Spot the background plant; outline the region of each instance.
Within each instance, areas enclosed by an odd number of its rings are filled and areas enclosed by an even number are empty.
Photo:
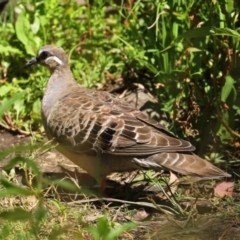
[[[167,113],[172,131],[179,136],[185,135],[188,139],[194,142],[201,154],[209,152],[219,152],[227,157],[221,145],[238,153],[238,134],[239,115],[239,79],[238,73],[239,59],[238,52],[240,36],[238,32],[239,22],[239,6],[238,2],[226,1],[211,2],[203,1],[197,3],[193,1],[123,1],[117,5],[114,1],[95,1],[91,4],[87,1],[80,6],[74,1],[31,1],[21,1],[12,5],[2,13],[0,56],[1,62],[0,72],[1,76],[0,95],[2,103],[15,94],[24,90],[28,94],[14,102],[11,111],[6,112],[1,124],[6,127],[21,129],[27,132],[31,129],[35,131],[40,129],[40,102],[48,73],[40,67],[37,71],[29,72],[23,70],[23,66],[27,59],[35,55],[38,49],[45,44],[55,44],[61,46],[68,52],[72,68],[76,79],[87,87],[101,87],[104,83],[114,82],[120,76],[124,77],[124,84],[130,84],[136,82],[141,83],[156,95],[162,104],[160,111]]]

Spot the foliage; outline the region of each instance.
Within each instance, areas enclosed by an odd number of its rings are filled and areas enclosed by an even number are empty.
[[[166,112],[169,117],[170,127],[174,133],[180,136],[183,134],[196,144],[198,148],[203,154],[210,150],[215,153],[219,151],[222,144],[235,149],[235,142],[239,137],[238,129],[239,119],[239,77],[237,73],[239,62],[238,50],[240,35],[237,31],[239,26],[239,3],[230,1],[206,2],[199,3],[192,1],[128,1],[118,5],[111,0],[107,1],[100,0],[80,5],[73,1],[37,1],[31,0],[27,3],[21,0],[8,11],[8,15],[3,14],[1,28],[2,41],[0,47],[1,73],[0,97],[3,104],[8,98],[23,90],[27,93],[14,102],[10,111],[5,113],[1,125],[27,131],[40,129],[40,101],[48,73],[42,68],[29,72],[23,70],[24,62],[34,55],[40,47],[46,44],[55,44],[61,46],[68,52],[75,77],[83,84],[88,87],[96,87],[109,81],[115,81],[119,76],[123,76],[126,84],[140,82],[150,89],[159,99],[162,105],[161,111]]]
[[[98,219],[96,227],[90,226],[87,228],[89,232],[91,232],[94,237],[95,240],[103,239],[106,240],[113,240],[117,238],[121,233],[132,228],[136,226],[136,224],[132,223],[122,224],[124,225],[118,225],[117,227],[113,228],[110,226],[108,219],[104,216],[104,217]]]

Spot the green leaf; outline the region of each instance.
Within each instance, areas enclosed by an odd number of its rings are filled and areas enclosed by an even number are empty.
[[[40,18],[37,16],[35,16],[33,24],[31,24],[31,29],[34,34],[35,34],[39,31],[40,27]]]
[[[209,35],[212,35],[212,32],[213,28],[211,27],[200,27],[202,28],[197,28],[189,30],[180,35],[172,41],[172,43],[168,46],[159,52],[161,52],[161,53],[169,49],[184,39],[197,38],[201,37],[205,37]]]
[[[38,222],[39,222],[45,218],[48,212],[46,208],[45,209],[42,205],[35,211],[34,216],[37,221]]]
[[[221,90],[221,101],[226,102],[226,101],[234,87],[234,83],[235,83],[234,79],[229,75],[227,77],[226,75],[225,82],[225,83]]]
[[[17,99],[14,104],[13,107],[13,108],[16,112],[17,118],[18,120],[20,113],[24,111],[25,109],[25,105],[24,101],[25,103],[24,99]]]
[[[159,52],[161,52],[161,53],[169,49],[184,39],[198,38],[201,37],[212,36],[223,35],[230,36],[237,39],[238,40],[240,40],[240,34],[236,31],[229,28],[225,28],[207,27],[200,27],[202,28],[197,28],[189,30],[180,35],[172,41],[172,43],[168,46]]]
[[[40,112],[41,108],[41,102],[39,98],[33,103],[33,111],[36,112]]]
[[[8,164],[3,167],[4,170],[8,170],[13,168],[17,163],[21,162],[27,164],[32,169],[34,174],[36,175],[40,174],[39,170],[35,162],[25,157],[22,157],[18,156],[10,160]]]
[[[19,49],[18,49],[11,46],[6,46],[0,45],[0,53],[3,54],[8,55],[13,53],[15,54],[19,54],[20,56],[21,52]]]
[[[5,102],[4,100],[4,104],[0,105],[0,119],[8,109],[18,100],[22,98],[23,98],[26,93],[26,91],[21,91],[23,92],[20,92],[16,94],[9,99],[8,98]]]
[[[26,17],[26,12],[24,11],[22,11],[18,16],[15,26],[16,34],[18,39],[22,42],[25,47],[26,51],[29,55],[35,55],[37,49],[39,44],[39,40],[37,36],[35,39],[32,33],[31,28],[29,21]]]
[[[4,159],[7,156],[12,153],[14,153],[18,152],[18,153],[26,151],[31,151],[39,148],[44,147],[43,145],[39,143],[40,144],[24,144],[16,146],[13,147],[8,149],[2,150],[0,152],[0,161]],[[46,150],[49,146],[50,145],[46,145]]]
[[[219,28],[213,27],[211,31],[212,35],[221,35],[230,36],[237,39],[238,40],[240,40],[240,34],[236,31],[232,29],[228,28]]]
[[[228,0],[229,1],[225,1],[225,7],[228,13],[231,14],[232,12],[232,10],[233,12],[235,8],[234,3],[234,1]]]
[[[23,209],[19,208],[15,208],[14,210],[8,211],[2,211],[0,214],[0,218],[2,218],[6,220],[15,221],[22,221],[29,220],[32,216],[33,215],[29,212]]]
[[[137,223],[133,223],[132,222],[128,223],[125,224],[121,225],[120,225],[111,230],[108,235],[106,239],[107,240],[112,240],[117,239],[118,236],[124,232],[134,228],[137,226]]]
[[[4,178],[0,178],[0,183],[7,189],[2,190],[1,192],[0,190],[0,197],[5,197],[15,195],[22,195],[26,196],[33,195],[33,192],[27,189],[16,185],[12,183],[6,179]]]
[[[122,224],[120,224],[114,228],[110,227],[110,223],[107,217],[106,216],[102,216],[104,217],[98,218],[97,223],[97,227],[89,226],[88,228],[89,232],[91,232],[94,237],[94,239],[115,240],[120,234],[137,226],[137,224],[135,223],[129,223],[121,225]]]
[[[235,105],[233,105],[233,109],[237,112],[235,113],[240,116],[240,107]]]
[[[57,180],[59,179],[55,180],[54,179],[53,183],[65,189],[75,192],[79,192],[79,188],[71,182],[70,182],[66,180]]]
[[[98,217],[97,223],[97,227],[93,227],[93,226],[88,227],[89,232],[91,232],[94,237],[94,239],[107,239],[107,236],[111,230],[109,223],[109,222],[106,216],[103,217],[99,218]]]
[[[110,228],[109,223],[107,217],[104,216],[104,217],[99,218],[97,222],[97,228],[101,236],[105,236],[108,235],[108,234],[110,230]]]
[[[10,84],[4,84],[4,85],[0,87],[0,96],[2,96],[2,97],[8,94],[11,90],[15,90],[15,88]]]

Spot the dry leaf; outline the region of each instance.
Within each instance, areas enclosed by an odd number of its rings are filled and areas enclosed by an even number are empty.
[[[232,196],[233,192],[234,184],[234,182],[222,182],[218,184],[217,184],[215,188],[214,189],[214,196],[222,198],[224,197],[228,197]]]
[[[170,171],[170,176],[169,183],[171,191],[171,194],[169,193],[170,195],[173,194],[177,191],[179,179],[178,178],[174,173]]]
[[[146,219],[149,215],[149,213],[148,213],[143,209],[139,210],[136,214],[133,215],[132,219],[136,221],[142,221]]]

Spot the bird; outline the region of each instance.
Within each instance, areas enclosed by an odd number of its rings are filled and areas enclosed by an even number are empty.
[[[26,63],[24,68],[39,64],[49,69],[50,73],[42,101],[41,113],[44,128],[48,139],[58,144],[56,149],[75,164],[84,170],[90,175],[97,180],[103,192],[106,186],[106,177],[113,172],[128,172],[140,169],[144,170],[151,169],[156,171],[167,170],[190,176],[195,176],[201,179],[217,179],[223,177],[228,177],[232,176],[205,160],[194,154],[195,147],[188,141],[178,138],[171,133],[162,125],[158,122],[152,119],[125,101],[105,91],[100,91],[86,88],[78,83],[74,78],[68,62],[68,56],[62,48],[54,45],[47,45],[40,48],[36,56]]]

